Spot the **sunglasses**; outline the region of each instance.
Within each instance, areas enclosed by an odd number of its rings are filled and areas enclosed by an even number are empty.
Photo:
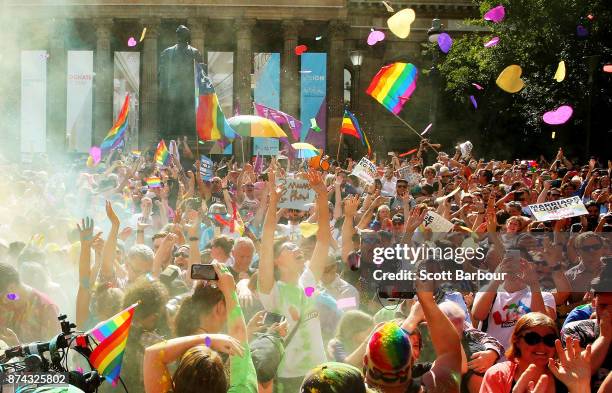
[[[554,348],[557,337],[555,334],[550,334],[542,336],[534,332],[530,332],[522,336],[526,344],[531,345],[529,346],[534,346],[542,342],[545,345],[551,348]]]
[[[585,245],[581,247],[580,246],[580,250],[587,252],[600,250],[602,248],[602,244],[594,244],[592,245]]]
[[[189,254],[187,252],[181,251],[183,252],[177,252],[172,255],[176,258],[180,257],[187,258],[189,257]]]

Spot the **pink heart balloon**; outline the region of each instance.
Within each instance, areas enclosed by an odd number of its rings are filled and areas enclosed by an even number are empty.
[[[498,5],[485,13],[484,18],[485,20],[497,23],[501,22],[504,19],[505,15],[505,9],[503,5]]]
[[[92,146],[89,151],[89,153],[92,158],[94,165],[97,165],[101,160],[101,150],[100,148],[96,146]]]
[[[573,108],[568,105],[563,105],[556,109],[545,113],[543,116],[543,119],[546,124],[553,125],[560,125],[566,123],[571,117],[573,113]]]
[[[303,289],[307,297],[311,297],[314,292],[315,288],[313,287],[307,287]]]
[[[137,42],[134,37],[130,37],[128,41],[128,45],[129,47],[133,47],[137,45]]]
[[[379,42],[384,40],[385,38],[385,33],[381,31],[374,30],[372,31],[371,31],[367,39],[367,44],[371,46],[372,46]]]
[[[500,38],[498,37],[493,37],[492,39],[484,44],[484,47],[487,48],[492,47],[497,45],[500,40]]]

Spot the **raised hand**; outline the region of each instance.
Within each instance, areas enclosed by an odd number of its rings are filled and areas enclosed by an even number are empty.
[[[113,209],[112,206],[111,202],[107,200],[105,205],[106,211],[107,216],[113,226],[118,228],[120,223],[119,219]]]
[[[423,222],[427,214],[427,209],[421,209],[422,211],[416,208],[411,211],[410,215],[407,220],[406,225],[406,232],[414,232]]]
[[[586,351],[582,352],[578,340],[568,336],[566,339],[566,347],[564,351],[560,340],[556,340],[555,345],[559,361],[549,359],[548,366],[555,377],[566,385],[570,393],[590,392],[590,387],[591,369],[590,365],[591,355],[591,345],[587,345]]]
[[[243,356],[243,349],[239,341],[233,337],[223,334],[215,334],[213,335],[209,335],[210,341],[210,348],[218,352],[222,352],[230,355],[231,356]]]
[[[77,222],[77,227],[79,231],[80,239],[81,243],[88,242],[93,242],[93,235],[94,221],[91,217],[87,217],[81,220],[81,226]]]
[[[472,360],[468,362],[468,367],[478,373],[483,373],[494,364],[497,360],[499,356],[495,351],[488,349],[490,350],[480,351],[472,354],[471,358]]]
[[[359,197],[356,195],[351,195],[353,196],[348,196],[344,201],[344,213],[346,216],[353,217],[356,215],[357,210],[359,206]]]
[[[315,170],[310,170],[306,173],[306,177],[312,189],[316,192],[318,196],[327,196],[327,189],[323,181],[322,174]]]
[[[535,365],[531,364],[523,373],[519,378],[516,383],[513,389],[512,388],[512,393],[546,393],[548,385],[550,382],[550,377],[544,374],[540,376],[536,383],[536,379],[541,373]]]

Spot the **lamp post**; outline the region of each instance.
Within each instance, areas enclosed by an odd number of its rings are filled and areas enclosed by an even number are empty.
[[[354,80],[353,84],[354,88],[354,97],[355,98],[351,97],[351,102],[354,111],[358,109],[359,102],[360,74],[360,68],[362,64],[363,58],[363,54],[360,50],[350,51],[349,56],[352,64],[354,68]]]
[[[430,123],[434,124],[435,122],[437,109],[438,89],[438,75],[437,66],[438,56],[438,52],[437,48],[433,51],[432,64],[430,71],[431,85],[432,91],[430,109],[429,117]],[[428,38],[428,42],[433,44],[437,44],[438,38],[442,30],[440,19],[434,18],[430,27],[427,32]]]

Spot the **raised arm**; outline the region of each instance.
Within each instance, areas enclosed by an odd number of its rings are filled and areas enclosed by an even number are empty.
[[[93,219],[87,217],[81,220],[81,225],[77,224],[80,236],[80,248],[81,246],[79,261],[79,283],[76,300],[76,322],[79,327],[83,328],[89,316],[89,305],[91,297],[90,269],[91,265],[91,247],[93,239],[93,232],[94,224]]]
[[[192,209],[187,212],[188,223],[186,226],[190,248],[187,273],[185,281],[190,289],[193,284],[191,277],[191,270],[193,265],[200,263],[200,253],[199,246],[201,221],[200,216],[198,211]]]
[[[316,202],[318,222],[317,240],[310,263],[310,269],[317,281],[321,278],[324,270],[325,262],[328,257],[331,237],[329,208],[328,203],[328,193],[324,183],[320,172],[311,169],[307,175],[311,187],[316,193]]]
[[[359,197],[355,195],[353,196],[348,196],[344,202],[344,221],[342,227],[342,259],[345,264],[348,264],[348,256],[353,250],[353,243],[352,238],[355,232],[354,227],[354,220],[359,203]]]
[[[106,201],[106,214],[111,223],[111,228],[103,249],[102,256],[102,264],[100,272],[101,277],[107,280],[115,277],[113,266],[113,262],[116,256],[117,238],[119,230],[120,222],[112,207],[111,201]]]

